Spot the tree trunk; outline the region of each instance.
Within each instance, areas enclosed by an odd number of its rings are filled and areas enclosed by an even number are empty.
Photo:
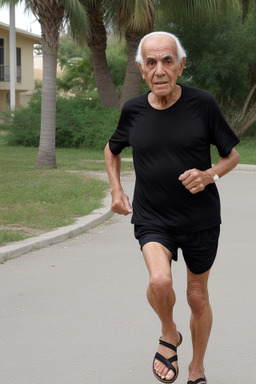
[[[135,61],[136,54],[139,43],[144,34],[140,34],[130,31],[126,31],[126,39],[128,50],[128,54],[124,84],[122,90],[121,98],[120,103],[121,108],[125,102],[129,99],[137,96],[140,94],[141,74],[137,64]]]
[[[57,58],[57,54],[52,53],[52,54],[43,51],[43,76],[42,91],[41,114],[41,125],[40,140],[38,156],[36,166],[38,168],[57,168],[56,159],[55,149],[56,127],[56,76]]]
[[[249,0],[243,0],[241,1],[242,9],[242,19],[243,23],[244,23],[247,17],[249,8]]]
[[[36,166],[38,168],[57,168],[55,149],[56,123],[56,78],[57,58],[59,39],[59,31],[64,15],[64,9],[60,2],[51,0],[46,2],[36,1],[36,14],[41,25],[42,33],[43,70],[42,94],[41,115],[41,126],[39,150]]]
[[[243,127],[239,130],[239,134],[240,138],[256,121],[256,113],[255,111],[254,115],[252,115],[250,119],[248,119],[247,123],[243,125]]]
[[[119,108],[119,97],[114,86],[112,79],[110,75],[109,69],[106,57],[105,49],[104,45],[98,44],[100,45],[91,45],[90,47],[92,54],[92,59],[94,71],[94,74],[96,82],[97,90],[101,103],[104,107]]]
[[[254,92],[255,92],[256,88],[256,82],[253,87],[249,93],[244,104],[242,112],[242,118],[245,114],[247,109],[252,97]]]
[[[106,107],[112,107],[119,108],[119,97],[114,86],[112,79],[110,75],[109,69],[106,57],[107,37],[105,27],[103,21],[103,12],[101,7],[96,5],[91,5],[88,10],[90,23],[90,36],[87,40],[87,43],[92,53],[92,60],[93,64],[94,72],[98,94],[102,105]]]

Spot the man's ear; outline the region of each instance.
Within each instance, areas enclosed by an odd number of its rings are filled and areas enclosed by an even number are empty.
[[[139,68],[143,79],[145,79],[144,72],[143,68],[142,67],[141,63],[138,63]]]
[[[183,72],[184,66],[185,68],[186,59],[187,58],[183,57],[180,62],[180,65],[179,76],[181,76]]]

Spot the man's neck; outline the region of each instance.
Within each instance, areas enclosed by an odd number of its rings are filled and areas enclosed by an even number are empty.
[[[176,103],[181,96],[182,90],[182,88],[178,85],[176,85],[176,86],[172,93],[167,95],[162,96],[158,96],[151,92],[149,93],[148,97],[148,101],[151,106],[155,109],[161,110],[166,109],[170,107]]]

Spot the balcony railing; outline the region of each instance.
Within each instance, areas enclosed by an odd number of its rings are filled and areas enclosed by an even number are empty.
[[[8,66],[0,65],[0,82],[10,82],[10,66]],[[18,66],[16,68],[16,80],[17,82],[21,82],[21,68],[22,67]]]

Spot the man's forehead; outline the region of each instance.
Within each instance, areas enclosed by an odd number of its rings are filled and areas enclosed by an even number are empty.
[[[170,36],[162,35],[158,34],[160,35],[157,35],[151,36],[145,39],[142,46],[142,52],[143,56],[147,56],[158,55],[164,56],[172,54],[177,55],[177,49],[175,40]]]

